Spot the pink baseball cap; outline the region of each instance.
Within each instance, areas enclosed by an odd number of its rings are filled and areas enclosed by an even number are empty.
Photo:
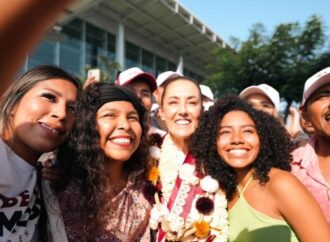
[[[306,102],[315,91],[324,85],[329,84],[330,84],[330,67],[328,67],[318,72],[309,78],[305,83],[304,87],[303,96],[301,104],[301,106],[304,106]]]
[[[115,80],[115,84],[120,86],[125,85],[123,86],[127,85],[133,81],[139,80],[142,79],[142,80],[147,82],[152,92],[156,90],[157,86],[155,78],[153,75],[147,72],[142,71],[140,68],[136,67],[132,67],[124,71],[119,74],[116,81]]]
[[[169,79],[178,77],[182,77],[183,75],[177,72],[171,71],[166,71],[158,75],[158,78],[157,76],[156,82],[158,87],[162,85]]]
[[[266,84],[259,84],[261,85],[256,85],[250,86],[244,89],[238,96],[244,99],[248,98],[250,95],[255,94],[262,94],[269,98],[273,104],[276,110],[279,111],[280,101],[280,97],[278,91],[276,90],[272,87]]]

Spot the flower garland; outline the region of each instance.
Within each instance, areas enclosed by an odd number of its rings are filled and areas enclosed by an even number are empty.
[[[210,176],[206,176],[201,179],[195,175],[195,164],[184,163],[185,155],[173,142],[168,134],[164,140],[161,149],[155,146],[150,147],[150,151],[153,162],[153,166],[149,170],[148,175],[148,179],[152,184],[147,190],[149,200],[154,203],[149,222],[150,229],[158,229],[160,225],[165,234],[166,241],[190,241],[198,239],[205,241],[222,242],[226,242],[228,238],[228,226],[227,201],[224,192],[220,189],[217,181]],[[182,215],[190,190],[194,188],[202,188],[202,192],[194,195],[190,211],[184,220]],[[181,181],[180,187],[172,207],[169,212],[168,206],[178,175]],[[156,186],[161,184],[161,193]],[[162,193],[162,199],[158,198]]]

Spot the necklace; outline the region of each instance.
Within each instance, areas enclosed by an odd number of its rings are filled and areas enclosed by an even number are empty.
[[[195,160],[189,155],[186,156],[173,142],[169,134],[167,135],[158,154],[158,164],[150,169],[148,177],[154,179],[149,179],[152,183],[160,185],[163,196],[160,200],[156,192],[156,202],[152,208],[149,225],[153,229],[159,229],[158,238],[170,241],[199,241],[199,239],[213,241],[227,241],[228,236],[227,205],[227,201],[224,192],[220,189],[217,181],[209,176],[203,177],[199,176],[196,172]],[[150,175],[150,170],[154,174],[159,174],[159,176]],[[155,146],[151,149],[155,150]]]

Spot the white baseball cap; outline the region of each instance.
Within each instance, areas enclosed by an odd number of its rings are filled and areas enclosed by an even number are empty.
[[[201,91],[202,95],[208,98],[212,101],[214,100],[214,95],[212,91],[208,86],[201,84],[200,86],[199,84]]]
[[[182,77],[183,75],[177,72],[171,71],[166,71],[158,75],[157,79],[156,80],[157,86],[159,87],[164,84],[167,80],[171,78]]]
[[[155,78],[152,74],[143,71],[137,67],[133,67],[124,71],[119,74],[116,81],[115,80],[115,84],[120,86],[124,85],[124,86],[130,83],[138,78],[143,78],[148,84],[149,85],[152,92],[155,90],[156,90],[157,86]]]
[[[304,87],[303,96],[301,104],[301,106],[304,106],[306,102],[314,92],[322,86],[328,84],[330,84],[330,67],[328,67],[318,72],[309,78],[305,83]]]
[[[272,87],[266,84],[259,84],[261,85],[256,85],[250,86],[244,89],[238,96],[244,99],[248,98],[250,95],[255,94],[262,94],[269,98],[273,104],[276,110],[279,111],[280,101],[280,99],[279,92]]]

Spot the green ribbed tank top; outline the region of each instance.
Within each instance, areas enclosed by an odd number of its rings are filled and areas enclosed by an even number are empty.
[[[297,237],[294,232],[286,221],[273,218],[261,213],[250,206],[244,198],[243,194],[252,179],[252,176],[241,192],[239,188],[238,189],[240,196],[235,205],[230,209],[228,213],[229,219],[229,242],[297,242],[299,241]]]

